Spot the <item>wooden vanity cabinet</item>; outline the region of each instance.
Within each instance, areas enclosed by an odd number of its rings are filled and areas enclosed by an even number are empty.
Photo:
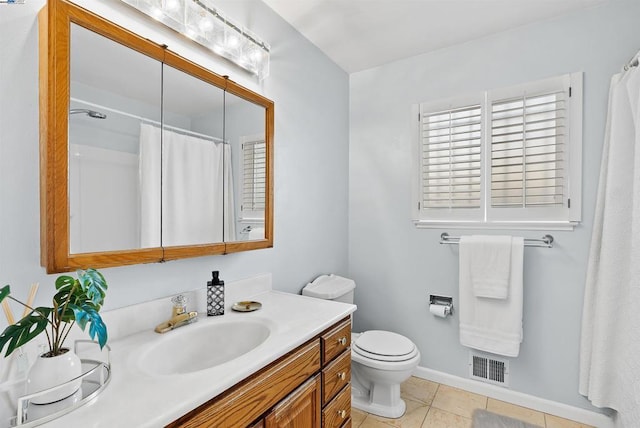
[[[256,373],[168,425],[169,428],[215,427],[288,428],[298,427],[311,428],[329,428],[350,427],[351,400],[350,389],[350,352],[351,320],[348,316],[313,339],[295,349]]]

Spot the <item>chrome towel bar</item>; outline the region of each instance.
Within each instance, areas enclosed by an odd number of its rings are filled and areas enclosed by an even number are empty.
[[[524,246],[538,247],[551,248],[553,247],[554,238],[552,235],[546,234],[541,239],[536,239],[524,238]],[[452,236],[445,232],[440,235],[440,244],[459,244],[460,237]]]

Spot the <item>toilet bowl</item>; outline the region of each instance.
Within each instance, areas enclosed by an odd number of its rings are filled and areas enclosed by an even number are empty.
[[[398,418],[404,414],[406,406],[400,395],[400,384],[409,378],[420,361],[420,353],[416,346],[410,340],[403,336],[395,333],[379,330],[371,330],[360,334],[354,333],[352,337],[352,406],[366,412],[389,418]]]
[[[406,405],[400,395],[400,384],[411,376],[412,372],[420,362],[420,352],[411,340],[399,334],[381,330],[372,330],[352,334],[351,351],[352,366],[351,370],[352,394],[352,407],[370,413],[389,418],[399,418],[405,413]],[[302,289],[302,294],[313,297],[352,303],[355,285],[353,280],[334,275],[322,275]]]

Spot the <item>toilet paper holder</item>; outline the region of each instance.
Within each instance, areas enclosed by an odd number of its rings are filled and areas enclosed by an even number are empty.
[[[430,305],[434,305],[445,306],[445,315],[453,315],[453,297],[435,295],[431,294],[429,298]]]

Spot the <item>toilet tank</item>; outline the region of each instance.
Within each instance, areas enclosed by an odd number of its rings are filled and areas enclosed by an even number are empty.
[[[328,275],[322,275],[318,277],[313,281],[305,286],[302,290],[302,295],[328,300],[330,300],[353,304],[354,296],[355,283],[353,280],[336,275],[332,274]]]

